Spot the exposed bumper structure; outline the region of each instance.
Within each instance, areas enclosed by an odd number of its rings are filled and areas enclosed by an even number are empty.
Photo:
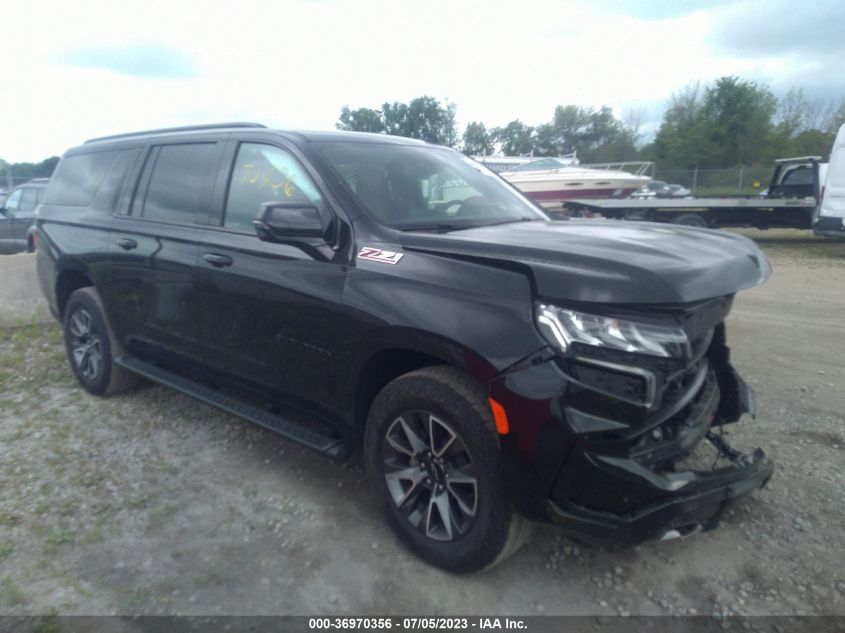
[[[744,413],[756,414],[756,395],[729,363],[729,350],[724,344],[724,327],[719,327],[714,337],[702,339],[708,350],[662,385],[661,395],[654,406],[630,406],[612,397],[575,382],[570,368],[557,359],[539,360],[505,377],[493,389],[494,395],[510,412],[525,411],[524,423],[513,420],[515,460],[516,499],[520,499],[524,510],[536,518],[557,524],[569,535],[584,542],[633,544],[682,537],[717,526],[723,513],[734,501],[764,486],[774,474],[774,464],[759,448],[747,454],[732,449],[717,428],[738,421]],[[696,449],[709,441],[715,450],[705,459]],[[540,499],[540,504],[526,504],[525,499]],[[606,388],[612,376],[600,383]]]
[[[718,437],[711,434],[707,437],[716,444],[721,454],[732,462],[729,466],[711,471],[692,471],[660,474],[647,469],[631,460],[604,458],[594,462],[595,467],[617,478],[622,492],[631,492],[643,486],[652,488],[660,499],[626,514],[596,511],[564,502],[561,506],[549,499],[548,512],[551,519],[580,538],[595,542],[618,542],[635,544],[651,540],[665,540],[686,536],[716,527],[726,508],[735,500],[765,485],[773,474],[774,464],[759,448],[751,455],[738,454]]]

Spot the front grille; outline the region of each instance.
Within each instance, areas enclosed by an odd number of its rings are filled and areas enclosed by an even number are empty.
[[[634,438],[630,450],[630,456],[646,466],[653,468],[661,468],[688,456],[710,429],[714,414],[719,403],[719,388],[714,372],[705,366],[700,386],[694,383],[690,398],[685,398],[682,405],[673,413],[661,421],[653,424],[646,430]]]

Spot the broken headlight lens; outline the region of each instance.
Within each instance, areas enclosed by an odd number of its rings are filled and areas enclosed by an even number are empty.
[[[687,353],[689,345],[685,332],[679,327],[641,323],[610,317],[588,314],[545,304],[538,304],[535,317],[539,328],[545,339],[554,347],[564,353],[568,352],[573,344],[578,344],[652,356],[671,358],[683,358]]]

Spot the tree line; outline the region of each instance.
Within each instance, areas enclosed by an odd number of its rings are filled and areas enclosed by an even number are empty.
[[[16,183],[35,178],[50,177],[59,160],[59,156],[54,156],[37,163],[26,162],[14,163],[8,163],[0,158],[0,186],[11,186]]]
[[[470,121],[459,135],[457,129],[455,103],[442,104],[432,96],[422,96],[405,103],[384,103],[381,108],[342,108],[336,127],[340,129],[401,135],[455,147],[470,155],[488,155],[496,152],[508,155],[557,156],[575,151],[582,163],[652,160],[662,169],[727,168],[770,164],[777,157],[812,155],[828,156],[837,130],[845,121],[845,102],[808,98],[802,88],[793,88],[779,100],[765,84],[729,76],[707,84],[693,82],[672,94],[653,138],[646,142],[641,131],[645,120],[645,111],[632,110],[619,117],[609,107],[593,108],[571,104],[557,106],[548,122],[532,126],[516,119],[500,127],[489,127],[480,121]]]

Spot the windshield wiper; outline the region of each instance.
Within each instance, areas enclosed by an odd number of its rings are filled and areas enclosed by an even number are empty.
[[[525,216],[520,218],[514,219],[508,219],[491,223],[483,224],[477,226],[493,226],[511,223],[540,221],[540,218],[534,218]]]
[[[536,218],[525,216],[520,218],[512,218],[494,222],[474,221],[468,220],[462,223],[429,223],[396,227],[401,231],[422,231],[445,232],[464,230],[474,228],[480,228],[510,223],[533,221],[540,220]]]
[[[403,232],[410,231],[422,231],[445,232],[454,231],[468,228],[472,228],[477,225],[470,225],[446,223],[424,223],[426,224],[400,226],[395,228]]]

